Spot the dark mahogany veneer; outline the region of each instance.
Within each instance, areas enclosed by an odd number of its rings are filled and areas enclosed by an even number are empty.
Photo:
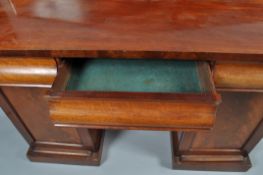
[[[59,91],[65,88],[70,74],[69,68],[62,66],[66,60],[74,62],[80,59],[100,58],[135,59],[170,59],[194,61],[199,61],[208,67],[210,73],[205,73],[214,85],[213,101],[218,107],[216,116],[210,126],[203,130],[199,128],[170,128],[171,132],[173,155],[173,164],[175,169],[221,170],[228,171],[245,171],[251,167],[248,155],[263,135],[263,2],[259,0],[247,1],[205,0],[201,1],[187,0],[140,1],[136,0],[73,0],[69,1],[15,0],[0,0],[0,105],[13,123],[28,142],[30,146],[28,157],[34,161],[77,164],[98,165],[100,161],[104,129],[113,127],[89,126],[88,124],[74,123],[74,118],[66,118],[70,123],[61,127],[56,127],[49,117],[51,99],[55,102],[55,98],[69,95]],[[145,97],[149,99],[159,99],[158,106],[162,110],[161,99],[169,99],[167,95],[152,96],[146,93]],[[112,94],[98,94],[85,94],[97,98],[113,98]],[[138,126],[142,121],[137,120],[136,127],[126,126],[130,129],[143,129],[144,126]],[[118,98],[127,98],[128,93],[123,96],[117,93]],[[143,97],[139,94],[132,97],[138,99]],[[155,124],[154,129],[160,129],[159,125]],[[180,99],[192,98],[194,96],[187,96]],[[115,128],[126,128],[122,125]],[[161,115],[156,111],[155,116]],[[53,116],[52,120],[59,119]]]

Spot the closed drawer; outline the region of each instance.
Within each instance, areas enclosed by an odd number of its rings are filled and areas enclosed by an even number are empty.
[[[214,68],[213,75],[216,87],[220,89],[233,90],[248,90],[252,91],[257,90],[263,90],[263,64],[261,63],[217,63]]]
[[[220,98],[215,91],[211,76],[209,65],[204,62],[189,62],[154,60],[124,60],[96,59],[94,60],[84,60],[70,63],[66,62],[61,66],[57,80],[54,86],[55,91],[50,92],[49,103],[51,118],[57,126],[124,129],[163,130],[192,129],[208,129],[212,127],[214,123],[216,110]]]
[[[57,66],[55,60],[51,58],[21,58],[23,57],[17,58],[6,58],[0,57],[0,86],[12,86],[35,87],[51,87],[54,81],[57,74]]]

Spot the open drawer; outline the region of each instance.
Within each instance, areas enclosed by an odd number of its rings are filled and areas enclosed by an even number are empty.
[[[182,61],[168,60],[149,60],[93,59],[72,59],[74,61],[66,60],[59,66],[58,75],[53,87],[53,91],[50,92],[49,97],[50,116],[56,126],[99,128],[126,129],[159,130],[198,129],[208,129],[212,127],[214,123],[217,106],[220,100],[220,96],[216,93],[212,79],[209,65],[205,62]]]

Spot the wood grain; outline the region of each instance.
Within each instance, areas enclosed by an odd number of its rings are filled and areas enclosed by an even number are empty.
[[[204,62],[197,63],[197,69],[196,73],[198,77],[198,82],[202,90],[196,93],[180,93],[136,92],[111,92],[67,90],[62,88],[61,85],[65,85],[68,80],[69,74],[68,64],[64,63],[59,66],[59,70],[64,72],[64,74],[59,73],[55,83],[53,89],[49,94],[49,102],[50,116],[56,126],[77,127],[121,129],[163,130],[194,129],[208,129],[213,126],[215,118],[216,108],[220,101],[220,97],[216,92],[212,81],[211,72],[208,64]],[[63,69],[63,64],[65,65]]]
[[[245,89],[250,90],[250,91],[263,89],[263,64],[261,63],[255,63],[251,62],[253,63],[216,63],[216,64],[214,68],[213,75],[216,87],[218,88],[231,89]]]
[[[27,154],[28,158],[32,161],[37,162],[60,163],[65,164],[89,165],[96,166],[100,165],[103,145],[104,136],[104,132],[99,136],[98,141],[96,146],[98,150],[94,151],[87,149],[86,145],[70,144],[65,143],[47,142],[34,142],[30,147]]]
[[[49,0],[44,1],[36,0],[25,1],[17,0],[12,0],[12,4],[4,0],[0,2],[0,21],[1,25],[0,34],[0,55],[19,55],[79,57],[96,57],[104,55],[110,55],[114,57],[123,57],[123,55],[134,57],[140,56],[141,57],[145,56],[144,52],[148,53],[148,57],[156,56],[163,57],[188,59],[192,57],[196,59],[212,59],[217,53],[217,60],[225,59],[225,56],[230,57],[237,57],[243,54],[239,59],[244,59],[248,60],[257,57],[257,59],[262,61],[263,47],[263,2],[259,0],[251,1],[223,1],[217,0],[213,1],[207,0],[200,1],[188,0],[143,1],[133,0],[128,1],[124,0],[80,0],[68,1],[56,0],[56,2]]]
[[[207,132],[205,131],[199,131],[194,133],[190,132],[184,132],[179,135],[179,133],[172,133],[172,142],[174,165],[176,169],[212,170],[229,171],[247,171],[251,166],[248,154],[253,149],[263,136],[262,128],[263,124],[263,110],[262,106],[263,100],[263,94],[256,92],[222,92],[222,103],[218,108],[216,120],[213,129]]]
[[[55,142],[65,143],[80,144],[81,141],[77,132],[76,129],[72,128],[64,129],[66,128],[58,128],[54,126],[52,122],[49,118],[49,112],[47,100],[45,96],[47,92],[47,89],[39,88],[15,87],[2,87],[2,91],[15,109],[21,119],[33,136],[36,141]]]
[[[221,92],[223,102],[218,106],[217,116],[213,130],[209,132],[197,132],[195,139],[192,143],[192,149],[212,149],[219,148],[217,149],[230,148],[241,148],[245,143],[259,123],[263,118],[263,110],[262,106],[263,102],[263,93],[243,92]]]
[[[249,157],[245,154],[241,152],[237,149],[226,149],[204,150],[199,151],[193,150],[192,152],[191,148],[187,151],[182,151],[179,149],[180,139],[175,131],[171,133],[172,152],[173,164],[173,168],[177,170],[189,170],[212,171],[247,171],[252,166]],[[191,134],[190,137],[192,136]]]
[[[30,160],[40,162],[45,162],[90,165],[99,165],[103,146],[103,131],[95,130],[90,130],[83,134],[79,134],[75,128],[61,128],[55,127],[48,117],[48,105],[45,96],[48,89],[46,88],[11,87],[1,87],[0,94],[0,104],[9,118],[28,142],[30,147],[27,155]]]
[[[55,60],[51,58],[50,59],[46,58],[21,58],[23,57],[18,58],[14,58],[0,57],[0,85],[3,86],[12,86],[35,87],[51,87],[54,81],[57,74],[57,68]]]
[[[34,138],[32,134],[29,129],[26,125],[23,120],[19,115],[18,113],[3,92],[1,88],[0,89],[0,106],[2,110],[3,110],[9,119],[20,133],[24,138],[27,142],[28,144],[32,144],[34,142]]]
[[[53,121],[60,126],[68,124],[68,126],[73,125],[83,125],[87,127],[123,129],[143,129],[150,130],[157,129],[161,130],[180,129],[193,129],[197,128],[204,129],[208,129],[213,126],[215,117],[216,105],[210,104],[206,104],[199,102],[195,103],[190,101],[182,102],[159,100],[152,101],[142,100],[133,100],[111,99],[98,99],[86,98],[80,99],[72,97],[74,98],[62,98],[56,99],[54,98],[49,100],[50,108],[50,116]]]

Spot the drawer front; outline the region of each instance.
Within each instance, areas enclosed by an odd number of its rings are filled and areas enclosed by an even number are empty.
[[[153,129],[158,130],[194,129],[198,128],[201,129],[208,129],[214,124],[216,105],[213,105],[199,102],[187,101],[181,102],[173,100],[174,101],[158,100],[150,100],[114,99],[115,98],[107,99],[97,99],[92,97],[84,99],[80,97],[76,99],[64,97],[65,98],[54,99],[50,100],[50,112],[51,118],[57,126],[66,126],[75,125],[84,126],[92,128],[107,128],[130,129],[142,129],[149,130]]]
[[[4,57],[0,58],[0,86],[14,86],[37,87],[51,87],[54,81],[57,74],[57,68],[55,60],[51,58],[2,58]]]
[[[220,98],[215,91],[208,63],[199,63],[195,64],[189,63],[184,64],[175,62],[161,63],[157,63],[164,68],[153,67],[152,63],[146,61],[146,65],[140,61],[135,63],[129,61],[124,64],[114,60],[114,67],[109,68],[108,61],[103,61],[102,66],[96,69],[97,61],[91,63],[86,67],[90,70],[80,70],[81,68],[73,68],[70,77],[65,73],[67,69],[60,66],[62,70],[60,72],[64,72],[61,79],[59,74],[57,79],[60,83],[54,82],[58,87],[52,87],[57,91],[51,92],[49,98],[50,116],[52,120],[57,126],[99,128],[148,130],[209,129],[213,126],[215,118],[217,106]],[[149,85],[148,76],[154,82],[158,81],[157,85],[150,85],[150,87],[144,87]],[[190,81],[191,77],[197,77],[197,80]],[[138,66],[144,68],[139,71],[137,70]],[[195,85],[199,87],[184,87],[188,85],[193,86]],[[169,64],[176,64],[181,66],[172,66]],[[62,88],[60,84],[64,84],[67,86]],[[180,68],[185,75],[181,75]],[[113,83],[119,83],[115,87]],[[78,75],[74,70],[81,74]],[[125,65],[129,66],[123,69]],[[145,69],[151,69],[146,72]],[[109,80],[106,76],[110,76]],[[173,80],[177,82],[169,82]],[[117,70],[117,73],[112,72]],[[83,77],[85,73],[87,76]],[[178,75],[173,74],[178,73]]]
[[[263,64],[261,63],[220,63],[216,64],[214,69],[213,74],[215,85],[218,88],[230,89],[257,90],[262,90],[263,88]]]

